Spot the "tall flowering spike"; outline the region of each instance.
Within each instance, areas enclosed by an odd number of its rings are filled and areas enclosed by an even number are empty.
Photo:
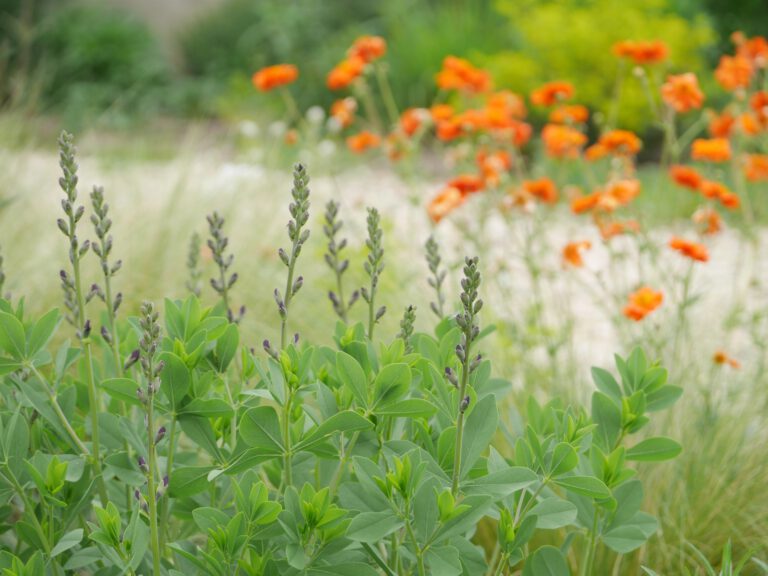
[[[142,371],[147,380],[147,392],[148,396],[152,396],[157,390],[159,374],[163,367],[162,363],[155,363],[154,359],[158,350],[160,342],[160,326],[158,321],[159,315],[152,302],[146,301],[142,303],[141,309],[140,326],[142,330],[142,334],[139,341],[140,361]]]
[[[293,298],[303,286],[303,277],[299,276],[294,279],[296,262],[304,244],[310,236],[310,230],[304,228],[309,218],[309,197],[310,193],[309,184],[310,179],[304,164],[298,163],[294,166],[293,177],[293,187],[291,192],[293,200],[289,206],[289,211],[291,218],[288,223],[288,233],[291,244],[290,253],[280,247],[278,255],[288,269],[286,285],[283,295],[275,288],[274,296],[281,321],[281,348],[285,348],[287,344],[287,323],[290,304]]]
[[[343,289],[343,275],[349,267],[349,259],[341,259],[341,252],[347,245],[346,238],[338,239],[337,237],[343,225],[343,221],[338,218],[339,204],[332,200],[326,204],[325,219],[323,231],[328,241],[325,261],[334,273],[336,278],[336,292],[330,290],[329,295],[334,311],[342,321],[347,322],[347,312],[359,297],[359,291],[354,291],[349,300],[345,300]]]
[[[405,342],[405,346],[406,352],[412,352],[411,337],[413,335],[416,316],[416,306],[412,305],[408,305],[405,309],[403,317],[400,323],[400,331],[397,336]]]
[[[242,317],[235,317],[230,306],[229,292],[238,279],[238,274],[229,272],[234,260],[234,255],[227,252],[229,241],[223,229],[226,220],[215,211],[206,218],[209,225],[210,237],[207,241],[207,245],[211,251],[212,257],[219,271],[219,277],[210,279],[210,285],[220,296],[225,308],[228,319],[232,322],[238,322]]]
[[[445,298],[442,290],[442,286],[447,274],[446,270],[441,268],[442,259],[439,252],[439,246],[433,236],[430,236],[425,244],[426,252],[426,259],[432,276],[428,280],[429,285],[435,290],[437,300],[430,303],[430,308],[441,320],[444,316],[444,306]]]
[[[201,280],[202,272],[199,266],[201,243],[200,235],[195,231],[190,238],[186,264],[188,272],[188,279],[186,282],[186,288],[193,294],[198,297],[201,295]]]
[[[368,255],[363,267],[371,280],[368,288],[364,287],[360,290],[362,296],[369,306],[369,319],[368,338],[372,339],[375,324],[382,318],[386,311],[386,306],[375,309],[375,297],[380,276],[384,268],[383,232],[380,223],[380,216],[378,210],[374,208],[368,208],[367,224],[368,236],[366,243]]]
[[[484,304],[477,294],[481,283],[481,277],[478,267],[479,257],[467,257],[463,270],[464,276],[461,281],[462,291],[460,295],[462,310],[456,315],[456,321],[461,331],[460,343],[456,347],[456,354],[461,366],[461,373],[458,388],[458,400],[456,426],[456,443],[454,453],[454,465],[452,479],[452,493],[455,497],[458,493],[464,425],[464,416],[470,404],[470,397],[467,393],[471,374],[480,364],[481,356],[471,357],[472,346],[479,335],[479,326],[476,317]],[[454,380],[446,370],[446,375],[455,387]]]
[[[456,316],[456,321],[462,332],[461,342],[457,348],[457,355],[463,364],[469,357],[470,349],[479,334],[479,327],[476,317],[483,305],[483,301],[478,297],[478,291],[481,281],[481,277],[478,267],[479,257],[465,258],[465,264],[463,270],[464,276],[461,282],[462,291],[460,295],[463,310]]]

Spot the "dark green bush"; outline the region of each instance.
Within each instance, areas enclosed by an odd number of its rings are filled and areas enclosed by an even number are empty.
[[[55,109],[63,110],[72,119],[77,120],[107,111],[113,114],[156,112],[160,105],[162,89],[168,82],[169,68],[157,42],[145,24],[127,14],[110,8],[93,5],[72,4],[54,11],[42,22],[36,44],[37,58],[45,73],[44,102]]]

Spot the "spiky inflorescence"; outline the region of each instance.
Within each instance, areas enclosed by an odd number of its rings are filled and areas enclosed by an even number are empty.
[[[414,331],[414,327],[416,316],[416,306],[412,305],[408,305],[405,309],[403,317],[400,323],[400,331],[397,337],[401,339],[405,342],[405,347],[407,352],[412,352],[411,337]]]
[[[285,290],[282,295],[277,287],[274,291],[275,300],[281,320],[281,348],[285,348],[287,341],[287,320],[291,301],[303,285],[303,276],[298,276],[294,281],[295,265],[303,247],[311,232],[303,227],[308,223],[310,202],[309,176],[303,164],[297,163],[294,167],[293,176],[292,201],[289,206],[291,218],[288,223],[288,233],[291,244],[290,254],[282,248],[279,249],[278,254],[281,260],[287,268],[288,272]]]
[[[188,279],[186,282],[186,288],[193,294],[198,297],[201,295],[201,282],[202,272],[199,267],[201,243],[200,235],[195,231],[190,238],[186,265],[188,272]]]
[[[238,274],[234,272],[230,274],[229,270],[234,260],[234,255],[226,253],[229,241],[223,229],[226,220],[214,211],[207,219],[209,225],[210,237],[206,242],[211,251],[213,259],[219,270],[219,279],[213,278],[210,281],[211,286],[220,296],[225,307],[227,316],[230,321],[240,321],[245,309],[241,308],[239,317],[235,318],[230,306],[229,292],[238,279]]]
[[[367,224],[368,236],[366,243],[368,255],[363,267],[371,280],[369,288],[363,287],[360,291],[363,298],[369,305],[369,321],[368,338],[372,339],[375,324],[382,318],[386,311],[386,307],[382,306],[376,311],[375,306],[375,297],[381,273],[384,268],[383,232],[380,223],[380,216],[378,210],[374,208],[368,208]]]
[[[343,274],[347,271],[349,264],[349,259],[341,259],[340,253],[347,245],[347,239],[343,238],[337,241],[337,236],[343,225],[343,221],[337,218],[339,209],[339,204],[331,199],[326,205],[325,220],[323,231],[328,241],[325,261],[334,273],[336,278],[336,291],[329,291],[329,295],[334,311],[342,321],[347,322],[347,312],[359,297],[359,291],[355,290],[347,302],[345,299],[343,289]]]
[[[427,261],[432,277],[428,278],[429,285],[435,290],[437,300],[430,303],[430,308],[440,319],[444,318],[444,305],[445,299],[442,290],[442,285],[447,274],[446,270],[440,268],[442,260],[439,251],[439,245],[431,235],[425,244]]]
[[[155,363],[155,359],[160,343],[160,326],[158,321],[159,315],[152,302],[146,301],[141,304],[140,319],[139,321],[142,333],[139,343],[139,358],[142,372],[146,378],[147,384],[147,395],[151,397],[159,389],[159,375],[163,367],[162,362]]]
[[[103,187],[94,187],[90,195],[92,204],[93,212],[91,219],[98,241],[92,243],[92,250],[99,258],[105,284],[105,291],[95,283],[91,290],[91,294],[96,293],[99,297],[109,308],[110,327],[112,334],[102,329],[102,333],[109,341],[115,337],[114,326],[115,317],[123,299],[122,293],[118,292],[112,299],[111,280],[122,267],[122,261],[118,260],[111,265],[109,258],[113,245],[113,239],[110,233],[112,222],[109,216],[109,205],[104,201]]]

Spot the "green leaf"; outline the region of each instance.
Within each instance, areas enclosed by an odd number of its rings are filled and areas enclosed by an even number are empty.
[[[78,528],[64,534],[59,540],[50,553],[51,558],[58,556],[59,554],[76,546],[83,540],[84,529]]]
[[[681,387],[670,385],[666,385],[650,393],[646,393],[646,411],[651,412],[658,411],[666,408],[672,405],[681,397],[683,390]]]
[[[331,566],[325,566],[313,567],[307,570],[307,576],[379,576],[379,573],[373,568],[367,564],[361,563],[347,563],[343,564],[335,564]]]
[[[555,479],[553,482],[571,492],[596,499],[605,499],[611,497],[611,492],[605,484],[597,478],[590,476],[572,476]]]
[[[462,567],[459,552],[455,547],[448,545],[443,546],[433,546],[428,549],[426,555],[426,561],[431,574],[443,576],[459,576],[462,572]]]
[[[401,417],[417,418],[419,417],[428,418],[435,414],[437,408],[430,402],[426,400],[417,398],[412,398],[393,403],[385,407],[376,409],[376,414],[380,416]]]
[[[181,415],[210,418],[226,417],[232,415],[232,406],[222,398],[196,398],[179,410],[178,414]]]
[[[210,422],[208,419],[196,416],[186,415],[182,415],[177,419],[184,433],[198,446],[202,448],[217,460],[221,460],[221,454],[216,441],[216,437]]]
[[[485,495],[497,498],[503,498],[532,485],[538,480],[538,476],[530,469],[522,467],[512,467],[494,472],[466,482],[462,483],[462,492],[466,495]]]
[[[630,525],[624,525],[609,531],[602,536],[602,540],[608,547],[617,552],[624,554],[628,553],[642,546],[646,542],[647,537],[639,527]]]
[[[479,401],[469,414],[466,422],[462,447],[461,478],[465,477],[480,457],[483,451],[487,448],[497,429],[498,423],[498,413],[494,395],[489,395]]]
[[[209,466],[201,467],[184,467],[175,469],[171,474],[169,486],[169,493],[174,498],[184,498],[189,497],[204,491],[208,488],[209,484],[207,477],[209,473],[213,468]]]
[[[368,407],[368,380],[361,366],[355,358],[343,351],[339,351],[336,356],[336,364],[337,372],[342,384],[349,389],[353,396],[360,406],[364,407]]]
[[[567,562],[563,554],[559,549],[552,546],[544,546],[536,550],[527,560],[523,572],[523,576],[570,576],[570,573]]]
[[[284,453],[283,442],[278,415],[273,407],[269,406],[258,406],[250,409],[246,411],[240,421],[239,430],[244,441],[251,447],[259,447],[271,452]]]
[[[191,385],[191,375],[189,369],[183,360],[171,352],[165,352],[160,355],[160,359],[165,363],[164,367],[160,375],[161,381],[160,390],[166,397],[174,408],[178,408],[181,402],[188,392]]]
[[[16,360],[14,360],[7,358],[0,358],[0,377],[10,373],[14,372],[18,370],[22,367],[22,364]]]
[[[235,355],[239,344],[239,332],[236,324],[230,323],[224,332],[219,338],[216,343],[217,370],[221,373],[225,372]]]
[[[27,357],[32,357],[46,346],[50,340],[58,326],[61,318],[58,309],[53,309],[47,313],[37,321],[32,329],[30,336],[27,342]]]
[[[333,434],[339,432],[359,431],[369,429],[373,427],[372,423],[369,420],[353,411],[343,411],[333,415],[313,430],[303,439],[294,446],[295,452],[306,450],[320,443]]]
[[[467,505],[468,507],[465,511],[446,522],[432,535],[429,542],[442,541],[463,534],[473,529],[477,523],[488,511],[493,503],[493,499],[485,496],[468,496],[461,501],[461,505]]]
[[[225,513],[217,508],[207,507],[200,507],[193,510],[192,514],[195,522],[200,529],[205,533],[207,533],[211,530],[215,530],[220,527],[226,526],[230,522],[230,517]]]
[[[377,542],[403,526],[404,522],[400,519],[391,511],[384,511],[382,512],[364,512],[354,517],[348,527],[346,536],[351,539],[356,541],[370,543]]]
[[[593,380],[599,390],[617,402],[621,402],[622,394],[620,387],[611,373],[604,369],[597,367],[592,367],[591,372]]]
[[[556,529],[573,524],[577,517],[577,509],[574,504],[566,500],[556,497],[550,497],[541,501],[532,508],[529,513],[537,517],[536,527],[540,529]]]
[[[594,421],[598,426],[595,435],[598,440],[600,445],[608,452],[612,451],[621,433],[622,421],[621,407],[608,395],[597,391],[592,394],[592,416]]]
[[[408,393],[411,383],[411,374],[410,369],[407,364],[399,363],[395,363],[383,367],[374,380],[374,396],[376,405],[385,405],[396,401]]]
[[[575,449],[569,444],[565,442],[561,442],[555,446],[553,454],[550,472],[550,476],[555,477],[560,476],[574,469],[578,464],[578,456]]]
[[[3,350],[17,360],[23,360],[25,357],[26,342],[24,328],[20,321],[14,316],[5,312],[0,312],[0,350]]]
[[[112,378],[99,382],[99,386],[107,392],[112,397],[133,405],[142,405],[138,396],[139,384],[135,381],[129,378]]]
[[[682,446],[670,438],[664,437],[655,437],[644,440],[627,450],[626,457],[628,460],[639,461],[660,461],[672,459],[679,455],[682,450]]]

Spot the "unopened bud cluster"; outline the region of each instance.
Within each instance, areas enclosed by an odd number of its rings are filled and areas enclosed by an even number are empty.
[[[212,278],[209,283],[215,291],[221,296],[227,309],[226,311],[229,321],[235,321],[241,318],[235,319],[232,312],[229,307],[228,293],[238,280],[238,274],[234,272],[230,274],[229,272],[234,260],[234,255],[226,253],[229,241],[223,230],[225,219],[218,214],[218,212],[214,212],[206,218],[209,226],[210,237],[207,241],[207,245],[211,251],[212,257],[219,270],[219,278]],[[240,313],[245,313],[242,307]]]
[[[59,139],[60,165],[64,175],[59,180],[59,185],[66,195],[62,200],[62,208],[67,219],[61,218],[57,220],[58,227],[69,240],[70,245],[69,252],[70,262],[74,264],[90,249],[90,243],[87,239],[80,245],[76,232],[77,223],[82,219],[85,209],[83,205],[76,206],[78,178],[77,174],[78,166],[75,160],[75,149],[73,135],[63,131]]]
[[[349,259],[341,259],[341,252],[347,245],[346,237],[337,241],[337,236],[343,225],[343,221],[338,218],[339,204],[332,200],[326,204],[325,221],[323,228],[324,233],[328,241],[325,257],[326,262],[336,276],[337,282],[337,291],[330,290],[328,295],[335,313],[345,322],[347,312],[359,298],[359,291],[355,290],[345,303],[342,288],[342,277],[349,267]]]
[[[368,208],[367,224],[368,236],[366,243],[368,251],[367,259],[364,263],[364,268],[370,279],[370,288],[365,287],[361,288],[361,294],[363,298],[369,305],[373,311],[375,296],[380,276],[384,268],[384,264],[383,233],[380,222],[380,216],[378,210],[374,208]],[[382,306],[376,310],[375,314],[371,314],[375,323],[379,321],[386,311],[386,307]]]
[[[186,265],[188,272],[188,279],[185,285],[189,291],[196,296],[199,297],[201,293],[201,280],[202,272],[199,266],[201,243],[200,235],[195,231],[190,239]]]
[[[400,331],[397,336],[405,342],[406,352],[411,352],[412,348],[410,339],[414,331],[414,326],[416,318],[416,306],[410,305],[405,308],[403,317],[400,323]]]
[[[439,246],[432,235],[430,236],[425,244],[426,252],[426,258],[429,269],[432,275],[428,280],[429,285],[435,290],[437,300],[430,303],[430,308],[441,320],[444,316],[444,307],[445,297],[441,289],[447,274],[446,270],[440,268],[442,259],[439,253]]]
[[[158,313],[151,302],[145,301],[141,307],[141,311],[140,326],[142,330],[142,335],[139,341],[139,358],[142,371],[147,381],[147,396],[150,397],[156,393],[159,387],[159,375],[163,368],[163,362],[154,363],[154,359],[158,349],[160,340],[160,326],[158,322]],[[146,400],[139,389],[141,400]]]

